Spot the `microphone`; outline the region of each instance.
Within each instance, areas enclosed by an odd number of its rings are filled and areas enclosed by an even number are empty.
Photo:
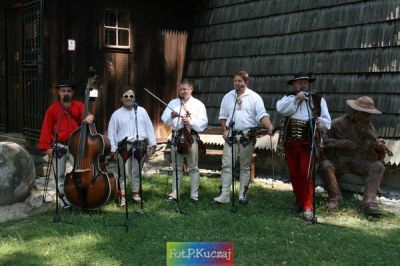
[[[301,87],[299,90],[299,92],[308,92],[309,90],[309,89],[305,87]]]
[[[140,104],[136,101],[134,101],[132,105],[135,111],[136,111],[139,105]]]
[[[184,97],[183,96],[179,96],[180,104],[183,106],[185,104],[184,101]]]
[[[236,90],[239,90],[243,88],[244,86],[241,84],[240,84],[236,87],[234,86],[235,91]]]
[[[303,92],[305,94],[306,98],[306,100],[308,100],[309,94],[309,88],[305,87],[301,87],[299,90],[299,92]]]

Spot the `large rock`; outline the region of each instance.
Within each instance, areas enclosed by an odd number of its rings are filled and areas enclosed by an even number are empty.
[[[18,144],[11,142],[0,142],[0,206],[7,205],[23,201],[30,195],[31,190],[35,185],[35,167],[32,158],[28,152]]]

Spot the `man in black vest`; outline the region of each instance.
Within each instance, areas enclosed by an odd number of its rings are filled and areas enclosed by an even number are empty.
[[[285,156],[287,162],[292,185],[295,196],[295,201],[292,210],[297,213],[302,213],[303,218],[308,221],[312,219],[313,215],[312,211],[313,205],[312,197],[314,187],[310,165],[310,156],[313,131],[313,125],[315,124],[319,130],[330,129],[331,121],[326,101],[321,95],[313,94],[310,88],[310,84],[316,80],[307,74],[299,74],[287,82],[289,85],[293,85],[294,91],[280,99],[277,103],[277,111],[286,117],[284,129],[279,133],[284,137],[282,141],[284,146]]]

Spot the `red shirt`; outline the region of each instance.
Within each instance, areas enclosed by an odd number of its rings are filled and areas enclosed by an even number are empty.
[[[60,115],[60,111],[62,112],[59,124],[57,142],[62,142],[66,143],[69,137],[73,131],[81,125],[84,109],[84,104],[81,102],[72,99],[70,110],[65,110],[62,104],[58,101],[49,106],[45,114],[43,122],[38,145],[38,149],[44,151],[48,149],[52,148],[53,135],[57,128],[58,119]]]

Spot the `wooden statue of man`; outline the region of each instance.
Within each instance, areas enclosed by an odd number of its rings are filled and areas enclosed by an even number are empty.
[[[365,214],[375,216],[380,214],[378,203],[376,197],[385,169],[383,161],[385,154],[388,150],[383,140],[378,138],[377,132],[370,120],[371,114],[381,114],[381,111],[375,108],[373,99],[367,96],[363,96],[355,100],[347,100],[346,103],[350,107],[348,111],[344,116],[334,119],[331,127],[324,141],[325,145],[325,153],[326,159],[321,162],[318,172],[322,178],[328,193],[329,198],[327,207],[329,211],[337,208],[343,200],[337,179],[337,174],[348,173],[353,173],[365,177],[365,186],[363,194],[362,209]]]

